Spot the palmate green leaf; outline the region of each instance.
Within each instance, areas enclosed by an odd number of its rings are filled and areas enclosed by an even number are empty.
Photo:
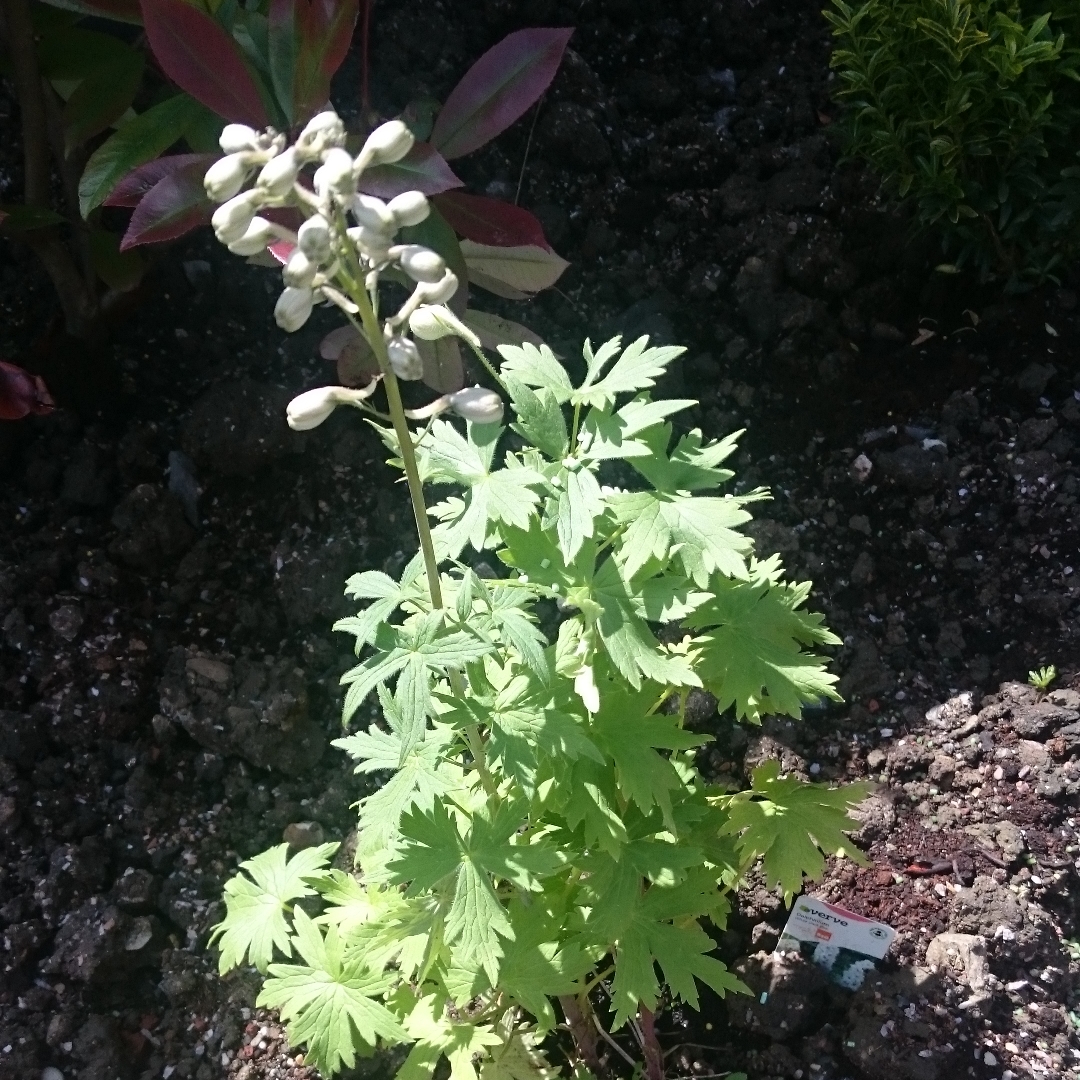
[[[670,426],[662,425],[646,431],[642,436],[652,452],[649,456],[631,459],[631,463],[654,485],[655,491],[616,493],[606,500],[618,522],[625,527],[617,542],[617,556],[627,577],[634,577],[651,559],[665,565],[674,556],[700,588],[706,588],[711,574],[717,571],[739,579],[747,576],[745,559],[752,549],[752,541],[735,530],[752,518],[743,505],[764,497],[760,491],[739,497],[692,496],[691,491],[714,488],[733,474],[714,467],[735,448],[734,437],[703,447],[699,431],[692,432],[682,438],[669,458],[665,452],[670,438]]]
[[[293,944],[306,965],[274,964],[256,1002],[258,1007],[279,1009],[292,1045],[306,1044],[306,1062],[326,1074],[355,1066],[357,1052],[373,1048],[379,1038],[391,1044],[408,1040],[407,1034],[393,1014],[376,998],[386,993],[392,985],[393,975],[369,970],[354,951],[346,957],[335,925],[327,927],[325,939],[319,927],[299,908],[295,911]]]
[[[437,609],[401,627],[382,625],[376,635],[375,644],[379,651],[341,677],[341,683],[348,686],[343,709],[343,723],[347,722],[374,688],[398,675],[394,703],[403,758],[422,738],[430,710],[430,681],[435,674],[445,674],[450,669],[458,669],[492,651],[494,643],[484,641],[467,630],[448,630],[443,612]]]
[[[418,581],[420,566],[410,562],[400,582],[396,582],[388,575],[379,571],[367,571],[354,575],[347,580],[345,592],[347,596],[357,599],[366,599],[374,601],[357,615],[338,620],[333,626],[333,630],[354,635],[356,639],[355,651],[358,656],[363,646],[374,641],[377,631],[403,602],[427,599],[427,593]]]
[[[558,474],[560,490],[555,507],[555,519],[560,551],[567,562],[572,562],[586,540],[595,535],[595,521],[605,511],[605,503],[596,476],[586,467],[571,469],[562,469]]]
[[[686,750],[705,744],[711,737],[680,729],[677,716],[652,712],[663,696],[662,687],[648,681],[637,690],[631,690],[618,679],[609,679],[604,672],[597,672],[597,681],[600,688],[600,711],[592,718],[591,733],[596,743],[614,761],[618,787],[624,798],[633,803],[647,816],[655,806],[659,806],[670,829],[674,830],[670,793],[681,788],[683,784],[673,765],[656,750]]]
[[[823,658],[802,650],[803,646],[840,644],[840,640],[824,627],[822,615],[799,610],[809,594],[810,584],[784,583],[779,578],[779,559],[775,556],[763,563],[752,562],[749,581],[735,581],[715,575],[710,581],[714,596],[686,617],[686,626],[704,633],[693,641],[699,657],[694,666],[707,689],[717,697],[719,710],[734,706],[737,716],[757,723],[765,713],[800,716],[802,705],[825,698],[840,700],[834,688],[837,677],[827,671]]]
[[[525,665],[542,681],[548,682],[551,674],[544,650],[548,642],[536,625],[536,616],[529,609],[535,600],[532,590],[520,587],[518,583],[494,579],[489,581],[479,577],[471,570],[466,570],[460,582],[448,578],[451,586],[443,591],[454,600],[459,621],[466,622],[478,635],[494,638],[516,651]]]
[[[622,848],[628,841],[629,837],[620,811],[618,789],[611,769],[589,760],[578,760],[565,775],[566,783],[550,796],[549,800],[557,809],[571,830],[578,830],[586,848],[604,852],[617,859]]]
[[[528,342],[520,346],[500,345],[497,350],[503,359],[501,374],[516,380],[528,387],[547,390],[559,404],[569,401],[573,387],[567,371],[546,345],[538,347]]]
[[[589,340],[585,344],[585,357],[587,364],[587,374],[582,386],[572,392],[569,400],[575,405],[605,407],[613,403],[617,395],[641,390],[654,386],[656,379],[663,375],[669,363],[685,351],[684,347],[672,346],[648,347],[648,336],[641,336],[627,347],[604,376],[596,381],[600,373],[613,356],[617,355],[622,340],[618,336],[607,342],[593,355]]]
[[[549,999],[579,992],[581,979],[592,969],[593,960],[577,941],[569,940],[565,927],[565,913],[538,900],[526,906],[520,899],[511,902],[508,910],[515,937],[506,943],[500,971],[500,987],[536,1018],[540,1034],[552,1030],[557,1025],[557,1017]]]
[[[504,880],[527,892],[541,889],[540,878],[556,871],[562,863],[558,853],[546,843],[514,842],[525,815],[523,806],[504,802],[494,813],[484,807],[471,816],[456,811],[454,821],[441,803],[437,802],[428,815],[413,811],[403,817],[401,827],[403,840],[387,869],[390,882],[408,883],[408,895],[415,895],[443,884],[451,897],[444,935],[457,965],[468,970],[483,971],[492,985],[496,985],[503,947],[499,938],[511,938],[514,934],[505,910],[496,894],[492,878]]]
[[[722,998],[729,992],[751,993],[749,989],[717,959],[709,954],[716,944],[696,923],[680,926],[653,920],[644,909],[619,940],[616,952],[615,974],[611,997],[615,1013],[613,1027],[618,1028],[637,1014],[641,1005],[655,1011],[660,997],[660,984],[655,970],[658,963],[672,993],[696,1010],[699,1004],[697,981],[705,983]],[[642,908],[647,909],[648,893]]]
[[[667,416],[697,404],[692,399],[668,399],[653,402],[643,395],[635,398],[613,413],[606,409],[592,408],[587,414],[579,430],[578,455],[583,461],[597,461],[651,456],[657,453],[653,445],[638,435],[661,424]]]
[[[628,845],[617,863],[604,855],[588,861],[590,873],[584,884],[587,894],[594,898],[594,906],[585,924],[583,940],[615,941],[615,978],[611,989],[617,1027],[636,1014],[640,1003],[655,1011],[661,993],[656,967],[658,963],[671,990],[694,1008],[699,1004],[695,979],[706,983],[722,996],[729,991],[749,991],[715,958],[707,955],[716,945],[699,927],[696,920],[722,908],[722,897],[717,888],[716,874],[700,867],[701,851],[640,836]],[[646,873],[656,882],[645,886]]]
[[[443,920],[437,900],[433,897],[406,898],[398,888],[385,889],[380,886],[372,886],[365,866],[365,886],[368,890],[370,902],[378,906],[363,922],[349,919],[350,908],[346,906],[341,917],[343,939],[350,954],[354,950],[363,958],[369,967],[379,969],[394,965],[400,977],[407,981],[423,980],[441,950]],[[319,921],[329,923],[340,921],[333,908],[324,912]]]
[[[496,425],[469,425],[465,437],[448,421],[436,420],[428,435],[417,447],[417,463],[425,482],[440,484],[447,483],[461,485],[465,496],[444,503],[439,514],[442,522],[437,531],[447,545],[449,556],[455,558],[468,543],[479,552],[501,523],[526,529],[541,496],[533,488],[545,483],[543,476],[535,470],[522,464],[513,454],[507,454],[502,468],[492,469],[497,443],[504,429]]]
[[[514,430],[553,461],[563,460],[569,449],[569,434],[558,391],[542,386],[535,390],[507,372],[504,366],[502,377],[517,416],[517,422],[511,425]]]
[[[396,1080],[428,1080],[441,1057],[445,1055],[449,1062],[451,1080],[478,1080],[474,1059],[502,1042],[490,1025],[469,1023],[449,1019],[446,1014],[446,1000],[440,995],[428,994],[418,1001],[404,1022],[408,1035],[416,1041],[405,1063],[397,1075]]]
[[[501,669],[490,656],[471,680],[470,692],[465,698],[449,697],[443,699],[448,707],[439,719],[463,729],[476,725],[488,738],[489,763],[492,768],[518,782],[527,798],[535,794],[538,774],[544,760],[551,760],[558,769],[565,768],[567,763],[584,756],[603,764],[605,758],[588,736],[586,724],[577,717],[554,707],[551,689],[533,678],[509,668]]]
[[[856,783],[837,788],[803,782],[793,777],[781,777],[779,762],[769,761],[752,771],[752,789],[719,799],[730,817],[722,832],[735,837],[744,857],[763,856],[767,888],[771,889],[779,882],[788,899],[802,888],[804,874],[812,878],[820,878],[825,867],[824,854],[843,855],[862,865],[870,865],[845,834],[859,828],[860,823],[850,816],[849,809],[863,800],[869,792],[869,785]]]
[[[239,865],[242,872],[227,881],[224,892],[227,916],[214,928],[211,941],[217,941],[220,952],[219,970],[222,974],[247,962],[265,973],[273,957],[275,947],[285,956],[292,955],[292,944],[285,914],[293,900],[316,895],[309,881],[321,872],[339,846],[335,842],[301,850],[287,861],[288,844],[280,844]]]
[[[586,617],[594,620],[606,651],[613,664],[633,688],[640,687],[642,677],[666,686],[699,686],[700,680],[687,659],[661,647],[642,614],[642,604],[620,567],[614,559],[608,558],[595,573],[590,587],[567,591],[567,601],[581,607]]]
[[[674,493],[716,489],[735,475],[730,471],[716,467],[737,449],[737,441],[743,432],[735,432],[718,441],[705,443],[700,430],[695,429],[683,435],[669,455],[667,451],[671,438],[671,427],[667,424],[650,428],[640,436],[650,449],[650,453],[630,462],[659,492]]]
[[[415,743],[403,754],[401,736],[375,727],[334,741],[334,745],[346,751],[357,763],[355,770],[359,774],[391,769],[395,773],[379,790],[362,800],[357,844],[360,855],[386,849],[397,835],[401,816],[413,807],[429,811],[434,801],[459,783],[463,774],[461,767],[448,760],[455,735],[445,724],[435,724],[422,741]],[[384,689],[380,687],[384,714],[388,719],[395,715],[393,703]]]
[[[515,1014],[510,1011],[505,1014],[496,1029],[500,1037],[500,1042],[489,1050],[489,1055],[481,1067],[480,1080],[556,1080],[561,1075],[560,1070],[551,1066],[540,1048],[540,1037],[526,1024],[515,1026]]]

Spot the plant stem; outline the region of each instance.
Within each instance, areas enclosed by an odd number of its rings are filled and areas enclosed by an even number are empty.
[[[642,1003],[639,1007],[639,1018],[642,1035],[642,1047],[645,1058],[649,1080],[664,1080],[665,1075],[663,1055],[655,1032],[654,1013]]]
[[[587,998],[579,998],[572,995],[560,995],[559,1000],[565,1018],[582,1061],[597,1078],[601,1075],[602,1070],[596,1043],[596,1033],[586,1017],[584,1009],[592,1010]]]
[[[352,288],[350,298],[358,305],[363,328],[382,372],[391,421],[396,435],[409,490],[419,540],[424,559],[429,592],[433,608],[440,609],[444,606],[438,567],[411,434],[405,415],[398,382],[391,366],[382,332],[366,291]]]
[[[436,556],[411,432],[408,425],[397,379],[390,364],[385,342],[373,307],[366,290],[354,286],[349,289],[350,297],[357,305],[364,331],[382,371],[390,417],[398,442],[411,500],[417,532],[424,559],[429,593],[433,609],[443,609],[444,601]],[[478,728],[474,724],[466,730],[467,742],[485,791],[490,795],[496,794],[497,787],[487,768],[484,740]],[[454,695],[462,700],[467,692],[460,672],[450,669],[448,676]]]

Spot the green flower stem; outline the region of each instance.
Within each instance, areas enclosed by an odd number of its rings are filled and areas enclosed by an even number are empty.
[[[389,412],[398,443],[409,490],[417,531],[424,560],[430,597],[434,609],[444,606],[437,561],[411,434],[405,415],[398,382],[389,361],[385,341],[366,293],[361,292],[358,296],[351,297],[359,306],[361,319],[366,335],[382,371]]]
[[[418,535],[425,565],[429,593],[433,609],[441,609],[445,606],[435,550],[412,437],[405,414],[397,378],[390,364],[385,341],[374,309],[366,290],[358,287],[354,281],[347,280],[348,295],[358,307],[362,327],[382,372],[390,417],[397,439],[408,486]],[[484,739],[477,726],[473,725],[465,729],[468,745],[485,790],[490,795],[496,793],[497,787],[487,768]],[[449,679],[455,698],[465,699],[466,689],[460,672],[451,669]]]

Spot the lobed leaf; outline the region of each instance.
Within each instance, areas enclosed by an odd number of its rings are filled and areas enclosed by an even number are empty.
[[[745,858],[762,857],[766,874],[766,887],[772,889],[779,883],[788,899],[802,888],[804,874],[817,880],[825,869],[824,853],[845,856],[864,866],[869,864],[845,834],[858,829],[861,824],[847,812],[866,797],[870,787],[864,783],[855,783],[839,788],[807,783],[792,777],[781,777],[779,762],[767,761],[752,772],[752,789],[724,799],[729,819],[722,829],[723,834],[735,836]]]
[[[285,915],[290,904],[298,899],[316,894],[309,882],[310,877],[325,866],[340,845],[329,843],[299,851],[287,861],[288,844],[282,844],[240,864],[241,871],[225,884],[226,917],[213,930],[211,942],[217,941],[220,953],[219,970],[222,974],[248,961],[261,972],[267,972],[276,947],[285,957],[292,956],[293,945]]]
[[[399,1020],[376,998],[384,994],[393,983],[390,975],[370,971],[356,951],[345,956],[337,928],[331,924],[324,935],[317,924],[298,907],[294,914],[292,943],[307,965],[271,965],[268,978],[257,998],[257,1007],[278,1009],[287,1026],[291,1045],[305,1044],[307,1063],[327,1074],[355,1066],[357,1051],[370,1052],[379,1038],[391,1044],[408,1040]]]

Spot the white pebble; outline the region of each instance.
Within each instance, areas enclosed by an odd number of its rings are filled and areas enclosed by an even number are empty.
[[[41,1080],[64,1080],[64,1075],[59,1069],[53,1066],[46,1066],[41,1073]]]
[[[998,1063],[996,1056],[988,1050],[983,1055],[983,1063],[987,1066],[992,1068],[996,1066]]]

